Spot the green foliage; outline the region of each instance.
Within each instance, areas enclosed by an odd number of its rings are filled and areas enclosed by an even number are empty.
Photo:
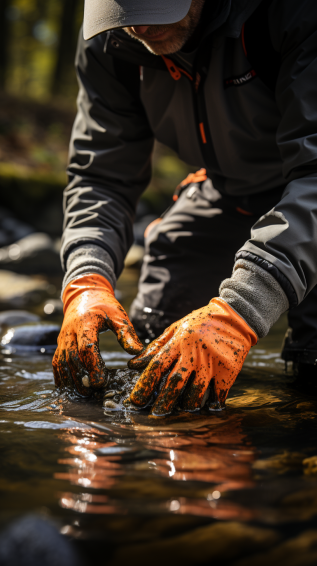
[[[58,190],[60,194],[67,183],[66,173],[48,172],[38,169],[33,169],[24,166],[11,163],[0,163],[0,187],[4,190],[7,195],[11,195],[8,199],[15,198],[18,194],[21,199],[21,195],[34,200],[42,200]]]
[[[0,0],[0,30],[3,40],[0,44],[0,86],[5,86],[5,92],[0,93],[0,204],[15,210],[20,217],[27,216],[32,208],[32,203],[49,202],[61,203],[61,192],[66,183],[65,174],[69,139],[75,112],[75,100],[77,92],[77,83],[73,66],[77,36],[82,21],[84,0]],[[171,202],[171,197],[177,185],[189,173],[189,168],[171,151],[156,143],[153,159],[153,175],[151,183],[143,196],[154,211],[161,213]]]
[[[62,193],[67,181],[65,172],[63,173],[45,171],[38,168],[32,168],[12,163],[0,163],[0,179],[1,207],[7,208],[16,216],[34,227],[39,231],[48,233],[55,237],[60,237],[62,229]]]
[[[6,89],[10,92],[39,99],[50,97],[52,78],[58,54],[58,46],[61,24],[62,12],[64,4],[68,0],[18,0],[11,0],[6,10],[6,19],[9,32],[8,60],[6,67]],[[76,12],[73,16],[74,34],[71,57],[67,59],[67,79],[61,90],[62,95],[73,98],[77,90],[77,84],[72,63],[75,52],[75,39],[82,21],[83,9],[83,0],[78,0]]]

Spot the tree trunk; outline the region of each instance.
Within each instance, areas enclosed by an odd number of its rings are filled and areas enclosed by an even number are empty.
[[[9,6],[9,0],[0,0],[0,88],[5,89],[6,74],[8,62],[8,57],[9,25],[9,21],[7,17],[7,10]]]
[[[60,25],[59,41],[58,41],[56,62],[53,74],[51,89],[51,94],[59,94],[63,92],[65,80],[67,84],[67,76],[69,72],[73,67],[76,47],[77,34],[76,15],[81,0],[63,0],[62,5],[62,11]]]

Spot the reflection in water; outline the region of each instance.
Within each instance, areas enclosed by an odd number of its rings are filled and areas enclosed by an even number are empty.
[[[150,556],[152,566],[163,564],[232,564],[238,566],[252,566],[269,562],[271,566],[289,563],[293,566],[317,563],[317,454],[316,397],[292,387],[292,380],[283,373],[284,366],[278,356],[276,334],[251,351],[247,364],[233,389],[225,412],[217,415],[179,415],[165,419],[150,418],[146,412],[135,413],[103,411],[102,403],[95,400],[84,400],[54,391],[50,357],[8,355],[4,351],[0,357],[0,434],[2,462],[0,470],[0,497],[4,511],[0,517],[3,526],[10,519],[33,510],[44,509],[60,521],[62,532],[79,540],[106,540],[109,564],[114,566],[129,561],[129,565],[140,565],[140,556]],[[128,358],[111,341],[110,354],[104,351],[103,357],[110,367],[124,367]]]
[[[133,416],[131,425],[112,425],[107,435],[109,440],[105,443],[105,434],[96,429],[78,430],[74,433],[63,433],[63,439],[70,444],[65,450],[74,457],[61,459],[58,463],[70,466],[69,472],[57,473],[55,477],[85,488],[111,491],[111,496],[97,495],[87,492],[73,495],[69,493],[62,494],[60,502],[63,507],[85,513],[124,513],[135,510],[137,505],[142,513],[168,511],[181,514],[186,513],[223,519],[237,517],[241,520],[251,519],[255,512],[222,498],[223,491],[253,487],[251,463],[255,460],[254,450],[247,442],[241,426],[242,417],[232,415],[227,418],[217,418],[215,423],[210,423],[210,418],[188,418],[183,422],[179,416],[180,426],[175,421],[172,430],[167,426],[156,428],[139,423],[137,417]],[[170,486],[171,497],[165,498],[155,486],[157,476],[178,482],[176,486]],[[179,482],[200,482],[207,485],[200,486],[198,498],[197,489],[183,488]],[[147,500],[142,488],[142,475],[146,480],[145,489],[149,488],[149,481],[153,482],[151,499]],[[118,494],[120,500],[113,497],[113,493]],[[177,500],[174,495],[179,493]]]

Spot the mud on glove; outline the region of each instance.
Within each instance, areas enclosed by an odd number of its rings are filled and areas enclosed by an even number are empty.
[[[200,409],[207,390],[211,385],[213,402],[212,409],[222,409],[229,391],[241,369],[249,350],[257,341],[257,335],[239,315],[222,298],[213,298],[208,305],[193,312],[168,327],[163,334],[148,346],[145,351],[129,362],[129,368],[138,370],[146,368],[143,372],[130,396],[130,401],[139,407],[145,406],[151,401],[154,392],[158,390],[167,373],[167,378],[152,408],[152,414],[158,416],[169,415],[182,394],[181,406],[184,411],[194,411]]]
[[[101,331],[109,329],[114,332],[121,346],[130,354],[139,354],[143,349],[143,345],[139,340],[125,310],[116,299],[111,285],[103,276],[96,274],[90,274],[75,279],[68,284],[63,294],[64,312],[64,320],[58,340],[58,346],[52,362],[55,381],[56,386],[74,386],[79,393],[86,396],[90,394],[89,386],[94,390],[106,385],[107,381],[107,371],[99,350],[98,336]],[[83,377],[86,382],[87,386],[83,385]]]

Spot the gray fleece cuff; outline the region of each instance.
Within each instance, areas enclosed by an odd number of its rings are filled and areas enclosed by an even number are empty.
[[[220,297],[226,301],[247,323],[255,332],[259,338],[266,336],[272,326],[289,307],[289,303],[288,298],[275,278],[265,270],[250,261],[239,259],[234,266],[232,277],[223,281],[219,289]]]
[[[84,275],[92,273],[101,275],[107,279],[114,289],[116,284],[116,277],[114,271],[114,263],[110,255],[100,246],[93,244],[84,244],[74,249],[68,256],[66,266],[66,273],[63,281],[62,292],[62,296],[66,286],[73,280]]]

